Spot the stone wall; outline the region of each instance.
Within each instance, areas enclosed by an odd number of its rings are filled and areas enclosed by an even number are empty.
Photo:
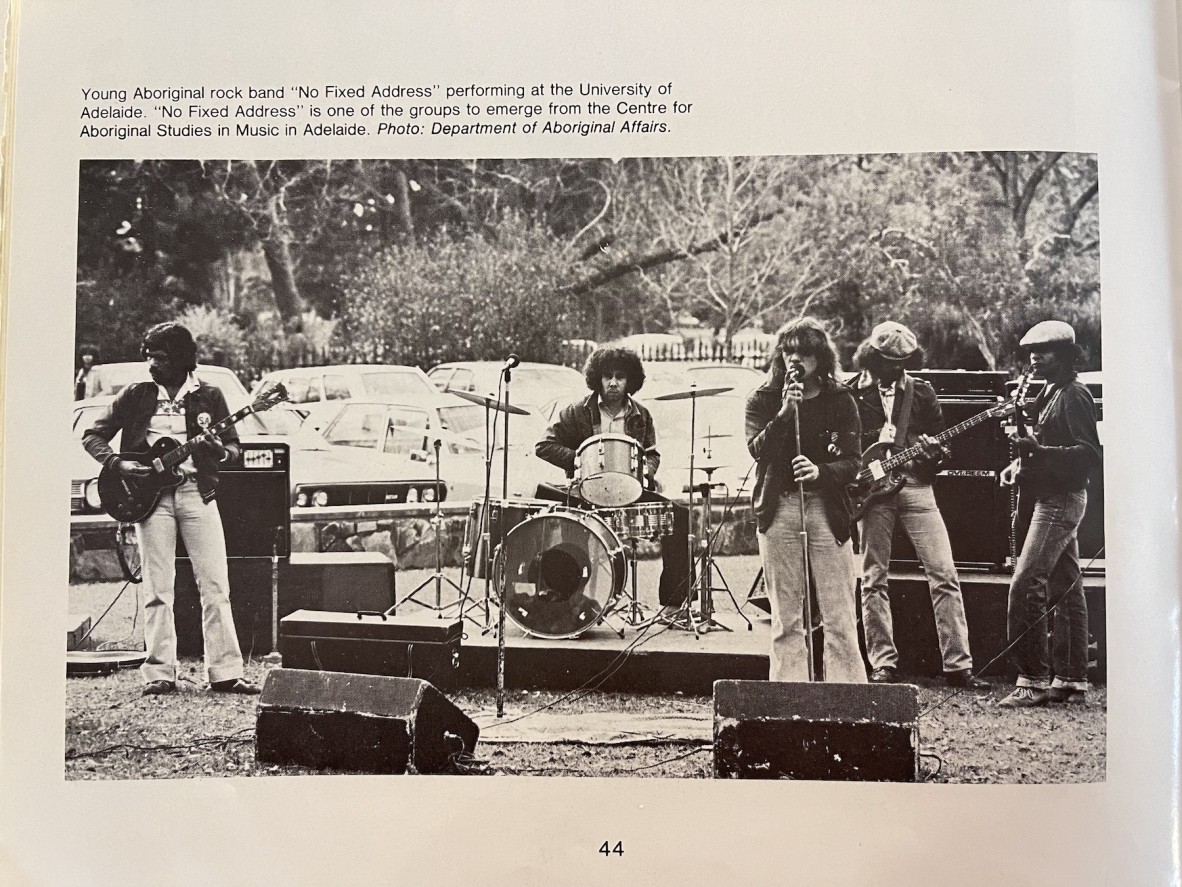
[[[292,509],[291,550],[303,552],[367,551],[385,553],[400,571],[435,567],[436,523],[434,509],[420,505],[393,505],[358,508],[314,508]],[[123,578],[114,550],[115,522],[104,516],[77,518],[72,522],[70,549],[70,582],[116,581]],[[714,508],[715,556],[757,553],[754,518],[749,504],[743,504],[725,514],[721,507]],[[440,554],[443,568],[459,568],[466,536],[469,506],[449,505],[440,508]],[[658,543],[645,540],[639,544],[639,558],[659,557]]]

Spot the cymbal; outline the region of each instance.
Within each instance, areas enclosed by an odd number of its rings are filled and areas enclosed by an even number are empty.
[[[466,400],[489,408],[514,415],[530,415],[527,410],[512,404],[506,404],[489,395],[483,395],[473,392],[449,389],[444,389],[449,393]]]
[[[725,387],[701,388],[692,388],[681,391],[671,392],[666,394],[654,396],[651,400],[658,401],[667,401],[711,396],[735,390],[733,386],[727,386]]]
[[[728,438],[736,436],[734,434],[728,433],[707,433],[707,434],[700,436],[704,439],[711,439]]]
[[[728,464],[710,462],[703,460],[700,462],[696,462],[694,466],[694,470],[711,471],[732,467]],[[687,470],[691,467],[687,464],[678,466],[678,470]]]

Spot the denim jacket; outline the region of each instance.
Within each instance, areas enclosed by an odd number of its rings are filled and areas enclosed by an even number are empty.
[[[147,430],[156,410],[158,391],[156,382],[139,382],[126,386],[113,400],[107,410],[83,436],[83,445],[92,456],[106,467],[117,456],[108,443],[119,431],[123,432],[121,444],[124,452],[147,453]],[[223,395],[219,389],[199,380],[198,387],[184,397],[187,438],[191,439],[204,431],[197,417],[208,414],[209,425],[215,424],[230,414]],[[218,461],[208,449],[198,446],[192,454],[198,488],[204,501],[215,499],[218,476]],[[232,426],[219,434],[219,438],[228,451],[228,460],[237,458],[239,449],[237,430]]]

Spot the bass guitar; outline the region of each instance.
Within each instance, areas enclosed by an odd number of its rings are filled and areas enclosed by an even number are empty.
[[[915,444],[896,453],[890,452],[894,444],[887,442],[880,442],[871,446],[862,454],[860,469],[852,484],[848,488],[854,519],[860,520],[872,502],[895,493],[905,484],[905,479],[898,470],[922,455],[926,444]],[[1017,409],[1025,397],[1031,377],[1028,373],[1020,379],[1014,396],[957,424],[932,437],[936,444],[941,444],[988,420],[1001,417]]]
[[[151,469],[153,473],[141,476],[129,476],[120,472],[113,462],[101,470],[98,480],[99,497],[104,511],[113,518],[123,523],[138,523],[150,516],[157,506],[164,491],[179,485],[185,478],[178,468],[191,454],[199,443],[209,441],[250,414],[265,411],[286,400],[289,395],[282,384],[275,384],[260,390],[252,403],[233,413],[182,444],[170,438],[161,438],[145,453],[119,453],[119,460],[139,463]]]

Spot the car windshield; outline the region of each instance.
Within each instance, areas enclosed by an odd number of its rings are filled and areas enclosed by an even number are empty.
[[[426,429],[429,425],[429,416],[426,411],[382,404],[364,403],[351,403],[344,406],[338,415],[324,432],[325,439],[332,445],[379,449],[379,439],[385,436],[387,426]]]
[[[364,379],[366,395],[375,398],[392,398],[414,397],[437,392],[435,386],[425,381],[416,371],[408,370],[391,370],[369,371],[361,373]]]

